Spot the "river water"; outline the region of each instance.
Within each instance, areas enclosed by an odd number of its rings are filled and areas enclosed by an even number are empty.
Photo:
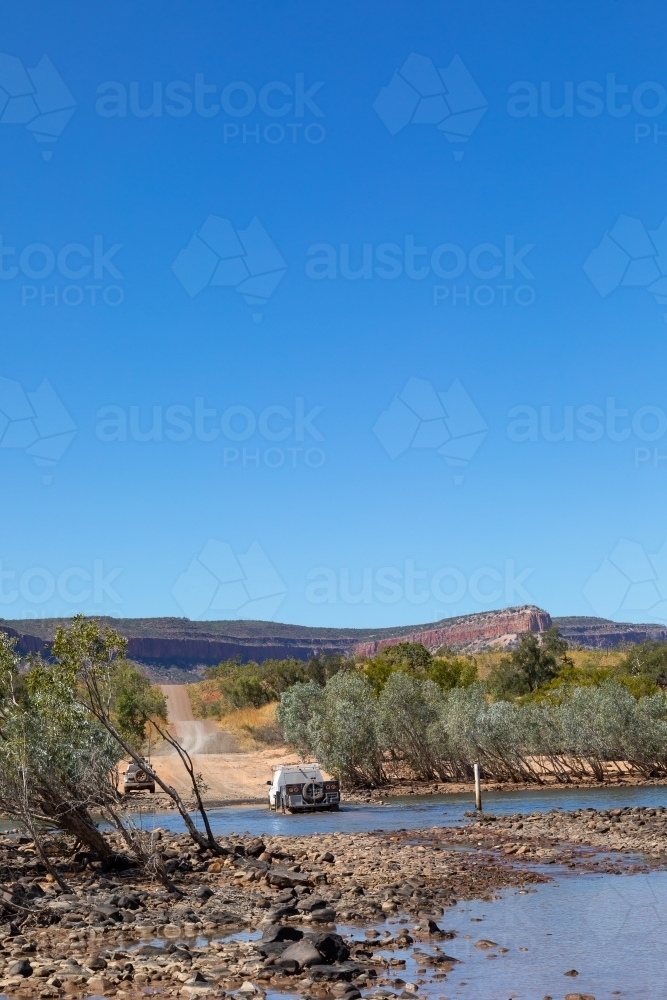
[[[397,969],[396,995],[404,992],[401,980],[418,984],[418,995],[426,1000],[538,1000],[582,994],[600,1000],[660,1000],[667,997],[667,873],[608,875],[567,873],[550,867],[554,881],[524,890],[508,890],[493,901],[464,901],[447,910],[439,922],[444,929],[457,931],[455,939],[441,943],[442,950],[460,961],[444,980],[435,981],[416,969],[426,967],[411,950],[386,952],[388,958],[405,958],[405,969]],[[216,834],[248,833],[253,835],[410,829],[459,824],[472,805],[469,794],[395,799],[383,806],[344,805],[339,812],[285,816],[255,807],[213,810],[210,816]],[[633,805],[652,806],[667,805],[667,787],[648,788],[560,789],[490,793],[484,797],[484,810],[500,814],[594,807],[604,809]],[[171,813],[142,818],[145,825],[182,830],[181,818]],[[338,926],[338,930],[363,940],[364,929]],[[399,929],[396,918],[377,925],[379,931]],[[481,939],[491,940],[497,947],[483,950],[474,946]],[[415,935],[417,946],[427,953],[433,945]]]
[[[223,836],[233,834],[268,835],[311,834],[337,832],[350,833],[377,830],[412,829],[454,825],[464,822],[464,813],[474,807],[472,796],[464,794],[451,794],[391,799],[386,805],[342,805],[339,812],[324,812],[293,815],[271,812],[266,807],[248,806],[234,806],[210,811],[209,817],[214,833]],[[484,812],[500,814],[523,812],[547,811],[554,808],[565,810],[590,807],[608,809],[625,806],[667,806],[667,786],[634,788],[554,789],[489,793],[483,797]],[[148,830],[154,827],[176,831],[184,831],[183,821],[176,812],[136,815],[136,822]]]
[[[471,1000],[507,1000],[512,997],[539,1000],[546,996],[560,999],[569,994],[585,994],[601,1000],[622,996],[634,1000],[660,1000],[667,997],[667,873],[657,872],[646,875],[581,875],[559,876],[554,882],[526,891],[510,890],[493,902],[464,902],[447,911],[439,923],[444,929],[457,931],[457,938],[442,943],[443,952],[461,961],[443,982],[433,982],[417,973],[420,963],[411,951],[386,951],[388,957],[406,959],[406,968],[395,973],[407,982],[419,983],[419,994],[432,1000],[464,998]],[[483,938],[496,944],[497,948],[481,950],[474,945]],[[421,949],[428,953],[430,945],[420,942]],[[393,922],[384,926],[394,931]],[[576,970],[577,976],[565,975]]]
[[[461,901],[438,919],[443,929],[457,931],[455,939],[441,942],[442,950],[460,961],[445,979],[435,980],[416,969],[430,967],[411,951],[386,951],[388,958],[405,958],[406,966],[391,973],[400,978],[392,988],[400,996],[404,981],[418,984],[418,996],[428,1000],[534,1000],[582,995],[601,1000],[662,1000],[667,997],[667,871],[618,875],[567,872],[550,865],[548,872],[555,880],[524,890],[507,890],[492,901]],[[469,794],[396,799],[383,806],[344,805],[339,812],[285,816],[258,807],[232,807],[211,811],[210,817],[215,834],[248,833],[253,835],[415,829],[461,823],[472,804]],[[654,806],[667,805],[667,787],[642,788],[560,789],[490,793],[484,797],[484,811],[500,814],[594,807],[611,808],[631,805]],[[171,813],[136,815],[143,828],[183,829],[181,818]],[[396,917],[376,925],[379,932],[399,930]],[[338,930],[363,940],[365,928],[339,926]],[[434,944],[415,933],[415,945],[427,954]],[[493,942],[496,947],[483,950],[474,946],[481,938]],[[280,1000],[272,990],[267,1000]],[[374,993],[363,989],[364,998]]]

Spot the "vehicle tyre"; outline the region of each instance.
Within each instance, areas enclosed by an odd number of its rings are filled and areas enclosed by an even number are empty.
[[[310,781],[303,786],[302,795],[304,802],[315,805],[321,803],[325,797],[325,791],[322,783],[314,781]]]
[[[141,783],[146,781],[147,777],[146,772],[140,769],[135,772],[134,779],[137,783]]]

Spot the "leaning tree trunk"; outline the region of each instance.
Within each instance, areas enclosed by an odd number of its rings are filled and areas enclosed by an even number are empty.
[[[86,807],[72,802],[60,797],[53,789],[42,787],[37,793],[42,814],[66,832],[71,834],[83,843],[103,860],[111,858],[115,853],[95,824]]]

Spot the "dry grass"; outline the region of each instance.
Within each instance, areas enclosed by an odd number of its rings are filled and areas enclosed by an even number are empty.
[[[247,751],[261,749],[268,747],[282,745],[284,741],[284,737],[276,719],[276,703],[270,703],[259,708],[245,707],[226,714],[219,723],[221,730],[230,733],[234,738],[239,750]]]
[[[583,650],[569,650],[568,655],[573,662],[576,668],[594,669],[611,669],[618,666],[627,653],[613,650]],[[484,680],[488,677],[492,669],[499,664],[502,659],[509,654],[505,651],[492,651],[488,652],[475,654],[479,679]]]
[[[216,681],[210,678],[199,682],[186,684],[195,719],[205,719],[209,718],[220,719],[228,709],[226,701],[223,697]]]

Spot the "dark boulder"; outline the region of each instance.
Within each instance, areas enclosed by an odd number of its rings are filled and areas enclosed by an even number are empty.
[[[300,929],[290,926],[271,924],[266,927],[262,935],[262,943],[271,943],[279,941],[300,941],[303,937],[303,933]]]
[[[33,971],[30,961],[27,959],[20,959],[10,964],[7,970],[7,975],[12,976],[20,976],[26,978],[32,975]]]
[[[340,935],[332,932],[319,932],[310,936],[310,939],[327,963],[340,962],[344,962],[349,958],[350,950]]]
[[[275,965],[282,968],[284,962],[296,961],[299,968],[305,968],[312,965],[322,964],[322,955],[314,945],[307,937],[299,941],[289,945]]]

